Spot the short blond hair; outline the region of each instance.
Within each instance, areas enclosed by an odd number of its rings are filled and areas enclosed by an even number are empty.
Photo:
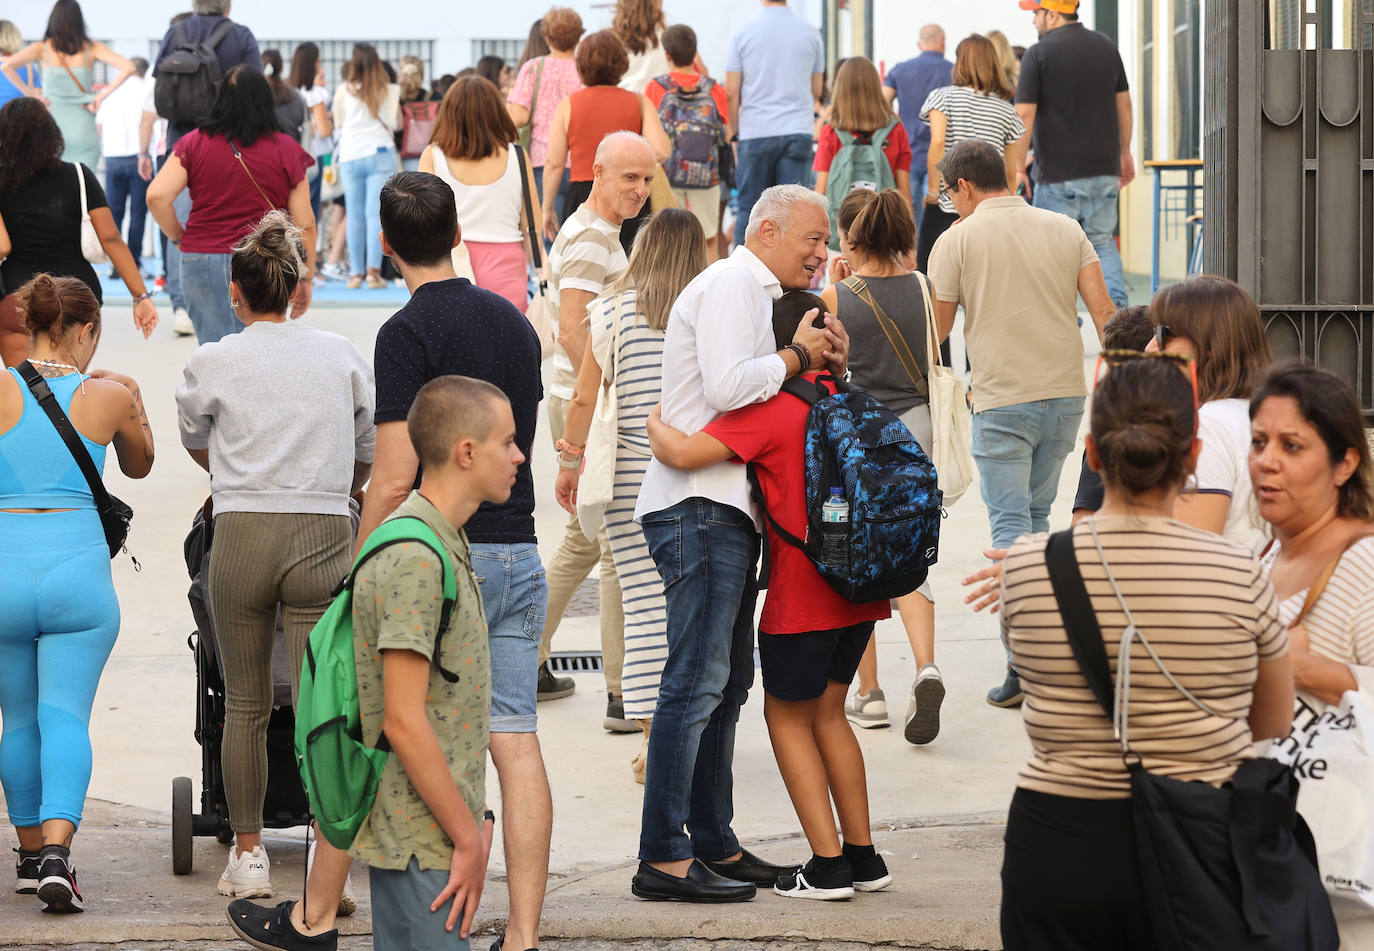
[[[23,37],[17,26],[9,20],[0,20],[0,55],[8,56],[19,52],[23,45]]]

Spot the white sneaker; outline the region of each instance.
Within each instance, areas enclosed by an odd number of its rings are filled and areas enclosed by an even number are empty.
[[[240,898],[265,898],[273,896],[270,878],[270,862],[264,848],[260,844],[250,852],[241,854],[236,846],[231,846],[227,866],[218,883],[218,891],[221,895]]]
[[[337,915],[341,917],[350,917],[357,911],[357,901],[351,883],[351,870],[349,876],[345,878],[342,894],[338,903]],[[307,879],[313,865],[318,839],[312,839],[308,848],[307,861]]]
[[[173,308],[173,331],[178,336],[190,336],[195,334],[195,328],[186,310],[181,308]]]
[[[928,664],[922,667],[909,696],[904,726],[904,737],[914,745],[926,745],[938,736],[940,726],[940,709],[945,693],[945,689],[940,672],[934,664]]]
[[[882,688],[876,688],[867,695],[856,692],[845,701],[845,714],[854,725],[867,729],[889,727],[888,712]]]

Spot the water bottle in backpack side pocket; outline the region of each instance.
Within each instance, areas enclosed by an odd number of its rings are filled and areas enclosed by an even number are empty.
[[[822,506],[822,533],[821,560],[825,565],[841,568],[848,566],[848,547],[850,508],[842,487],[835,486],[830,488],[830,497]]]

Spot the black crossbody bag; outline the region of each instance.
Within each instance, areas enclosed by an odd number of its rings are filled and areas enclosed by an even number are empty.
[[[1173,678],[1135,625],[1098,542],[1095,526],[1090,525],[1103,565],[1127,621],[1121,642],[1114,688],[1103,637],[1079,569],[1071,529],[1051,535],[1046,548],[1046,565],[1072,653],[1095,698],[1115,727],[1130,778],[1136,856],[1146,911],[1154,926],[1156,946],[1181,951],[1336,951],[1340,941],[1330,903],[1321,883],[1312,833],[1296,810],[1298,781],[1290,767],[1268,758],[1244,759],[1231,780],[1219,788],[1204,782],[1188,782],[1149,772],[1128,745],[1127,713],[1129,700],[1131,644],[1138,639],[1173,686],[1203,711],[1216,715]]]
[[[108,493],[89,453],[71,422],[58,403],[46,381],[26,359],[16,368],[47,415],[78,465],[90,488],[112,559],[124,548],[134,511],[129,505]],[[138,568],[138,562],[134,559],[134,566]]]

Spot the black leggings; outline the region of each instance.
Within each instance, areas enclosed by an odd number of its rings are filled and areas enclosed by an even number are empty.
[[[940,209],[938,205],[928,205],[924,208],[918,237],[916,257],[917,270],[924,274],[929,274],[928,265],[930,253],[936,240],[948,230],[958,218],[957,214],[947,213]],[[949,341],[947,337],[940,345],[942,358],[946,366],[951,365],[951,354]]]
[[[1114,948],[1123,951],[1156,951],[1137,871],[1130,800],[1093,800],[1056,796],[1018,788],[1013,796],[1008,819],[1002,875],[1001,933],[1005,951],[1097,951]]]

